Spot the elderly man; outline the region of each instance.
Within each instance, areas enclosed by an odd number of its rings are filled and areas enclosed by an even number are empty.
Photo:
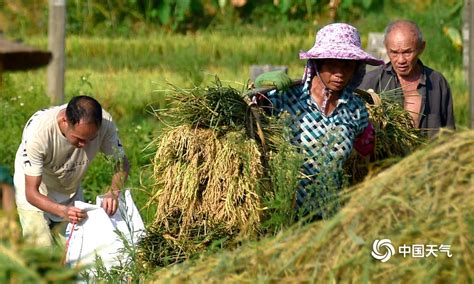
[[[389,24],[385,31],[384,41],[386,49],[390,62],[366,74],[362,82],[359,87],[361,89],[372,89],[378,93],[391,90],[400,90],[400,94],[403,94],[403,101],[404,107],[411,115],[413,119],[413,125],[418,128],[426,130],[426,134],[430,137],[434,135],[441,127],[455,128],[455,122],[453,112],[453,103],[450,88],[448,83],[442,74],[424,65],[419,58],[425,47],[425,42],[418,26],[414,22],[405,20],[399,20]]]
[[[66,220],[73,223],[80,222],[86,217],[86,212],[73,206],[75,200],[82,200],[81,180],[94,157],[99,152],[109,155],[115,155],[117,164],[110,191],[104,197],[102,206],[109,215],[115,214],[118,204],[118,193],[128,175],[129,168],[128,162],[117,134],[117,129],[110,116],[93,97],[86,96],[78,96],[72,98],[68,104],[38,111],[28,121],[23,131],[22,140],[16,155],[14,180],[18,212],[25,239],[29,242],[41,246],[52,246],[52,236],[50,230],[55,224]]]

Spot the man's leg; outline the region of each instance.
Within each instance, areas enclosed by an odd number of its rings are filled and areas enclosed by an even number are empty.
[[[18,213],[22,229],[24,239],[26,243],[39,247],[47,247],[52,246],[53,242],[49,226],[49,223],[45,217],[43,212],[30,210],[25,210],[18,208]]]

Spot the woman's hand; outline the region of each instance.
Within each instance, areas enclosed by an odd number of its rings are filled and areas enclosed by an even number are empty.
[[[373,153],[375,149],[375,129],[371,123],[370,122],[364,131],[364,132],[357,137],[354,142],[354,147],[361,155],[365,157],[366,156]]]
[[[293,82],[289,76],[287,75],[285,71],[279,70],[275,70],[277,71],[272,71],[263,73],[258,76],[255,80],[255,87],[259,88],[272,87],[276,87],[276,89],[282,91],[286,90],[291,86]]]

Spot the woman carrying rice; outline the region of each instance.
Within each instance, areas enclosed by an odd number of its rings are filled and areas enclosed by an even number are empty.
[[[267,105],[271,103],[272,113],[279,114],[286,111],[291,117],[290,125],[292,137],[292,143],[300,147],[304,154],[304,162],[302,169],[304,177],[300,180],[296,195],[296,207],[304,209],[303,214],[314,213],[319,218],[324,217],[323,203],[330,203],[335,194],[342,186],[342,165],[349,156],[353,147],[363,155],[369,154],[374,149],[374,128],[369,124],[367,111],[363,101],[352,92],[359,85],[365,73],[365,64],[376,65],[384,64],[381,60],[375,58],[361,49],[360,37],[356,28],[350,25],[342,23],[336,23],[325,26],[317,33],[315,44],[309,51],[300,53],[300,59],[307,59],[303,80],[284,91],[272,91],[258,99],[259,104]]]

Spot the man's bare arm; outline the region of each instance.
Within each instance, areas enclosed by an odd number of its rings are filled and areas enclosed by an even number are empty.
[[[103,199],[102,206],[106,212],[109,216],[114,215],[118,207],[118,199],[120,191],[124,186],[125,182],[127,181],[130,168],[128,159],[125,155],[120,163],[119,161],[116,165],[116,169],[115,173],[112,178],[111,187],[109,192],[105,194]]]
[[[81,209],[71,206],[67,206],[57,203],[53,201],[49,198],[39,192],[39,188],[42,180],[42,176],[31,176],[25,175],[25,190],[26,198],[28,202],[41,210],[45,212],[51,213],[65,219],[66,221],[73,222],[79,222],[85,218],[86,214]]]

